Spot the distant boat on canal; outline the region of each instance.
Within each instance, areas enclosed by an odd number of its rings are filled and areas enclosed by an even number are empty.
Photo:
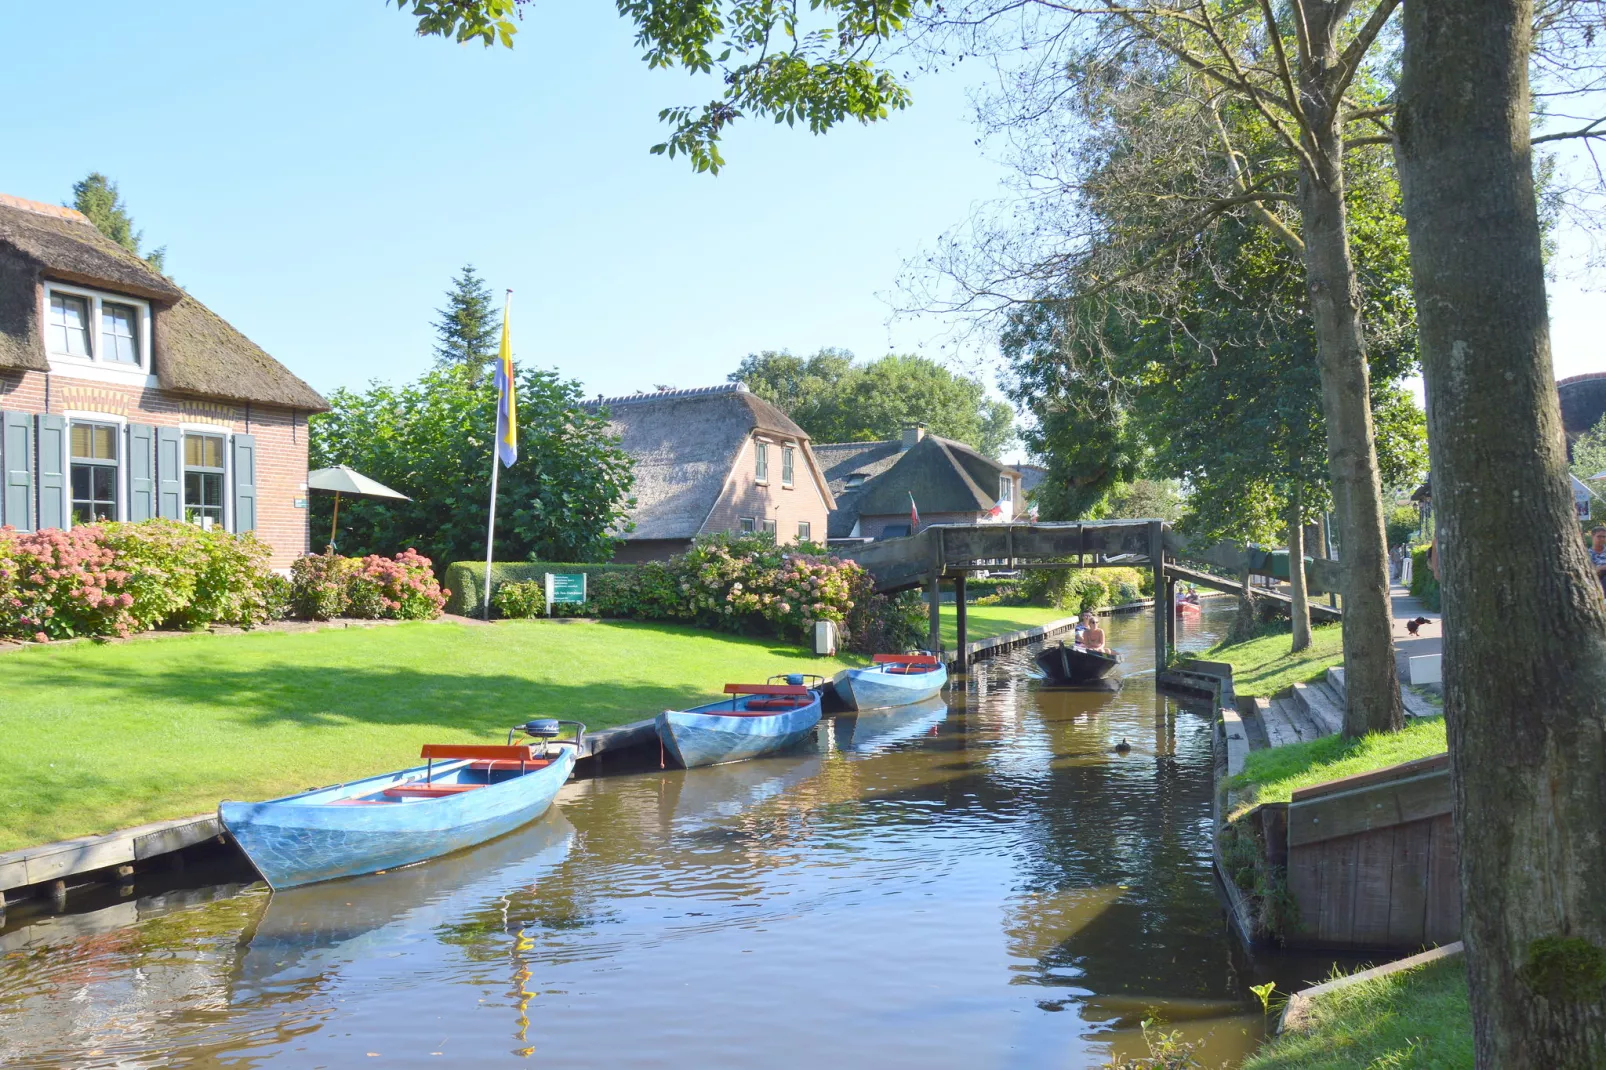
[[[937,696],[948,681],[947,669],[937,656],[929,654],[901,655],[877,654],[871,667],[844,669],[833,678],[832,684],[838,696],[851,710],[864,710],[897,706],[924,701]]]
[[[819,691],[804,685],[802,676],[790,676],[785,684],[726,684],[725,691],[729,698],[680,711],[666,711],[656,716],[656,729],[667,753],[686,769],[743,760],[788,749],[809,736],[821,718],[821,696]]]
[[[222,802],[218,818],[270,886],[276,890],[391,869],[431,859],[501,836],[542,816],[572,772],[584,727],[576,722],[536,720],[511,731],[506,746],[424,745],[421,755],[427,764],[259,803]],[[540,742],[514,745],[511,738],[520,730]],[[575,726],[574,739],[556,739],[564,723]]]
[[[1045,645],[1035,656],[1036,663],[1051,684],[1066,686],[1093,686],[1105,683],[1121,662],[1120,655],[1113,651],[1094,651],[1079,644],[1068,645],[1062,641],[1055,645]]]

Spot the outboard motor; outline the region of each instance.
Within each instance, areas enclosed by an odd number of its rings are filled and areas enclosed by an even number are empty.
[[[560,721],[556,719],[535,719],[509,730],[509,744],[511,744],[515,735],[520,732],[533,739],[540,740],[542,745],[541,751],[543,755],[547,752],[548,743],[560,735]]]
[[[805,682],[805,676],[802,674],[788,674],[785,678],[787,684],[794,686],[802,686]]]

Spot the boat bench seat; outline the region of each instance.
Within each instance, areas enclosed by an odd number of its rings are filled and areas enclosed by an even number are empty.
[[[456,784],[446,785],[406,784],[386,789],[382,794],[387,797],[397,798],[408,797],[443,797],[480,789],[481,785],[460,785]]]
[[[811,704],[814,699],[810,696],[782,696],[770,698],[751,698],[744,704],[747,710],[782,710],[797,709]]]
[[[468,769],[483,772],[518,771],[521,767],[526,771],[531,771],[542,768],[551,764],[551,759],[537,759],[522,762],[510,760],[480,760],[471,762]]]

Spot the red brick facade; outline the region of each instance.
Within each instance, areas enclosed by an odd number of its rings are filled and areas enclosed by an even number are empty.
[[[0,413],[49,414],[75,420],[106,422],[119,427],[118,501],[120,518],[128,519],[130,474],[127,426],[138,425],[226,435],[224,503],[232,503],[236,475],[232,445],[236,436],[248,436],[255,444],[255,534],[273,548],[272,567],[283,570],[309,548],[307,497],[307,413],[264,404],[222,401],[176,395],[161,389],[74,378],[62,372],[0,370]],[[227,515],[231,529],[238,528],[231,504]],[[39,444],[35,435],[35,468]]]
[[[820,482],[807,461],[800,441],[758,431],[747,442],[737,459],[716,504],[702,528],[702,533],[741,531],[743,518],[752,519],[756,530],[763,530],[767,520],[774,523],[777,543],[786,544],[800,540],[800,524],[808,524],[809,540],[824,544],[829,513]],[[768,445],[768,479],[762,482],[757,479],[755,448],[757,441]],[[785,483],[782,478],[784,447],[794,450],[793,483]]]

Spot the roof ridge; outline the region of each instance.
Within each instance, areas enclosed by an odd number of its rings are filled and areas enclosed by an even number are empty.
[[[740,381],[712,386],[677,389],[661,390],[608,397],[600,396],[581,404],[589,406],[613,405],[667,399],[710,396],[726,394],[749,393],[746,383]]]
[[[990,508],[992,504],[996,504],[996,499],[980,487],[965,468],[953,454],[949,447],[949,441],[933,436],[926,436],[930,438],[936,438],[935,444],[945,458],[976,498],[978,504],[985,505]]]
[[[7,207],[88,225],[93,225],[87,217],[75,209],[63,206],[39,202],[0,192],[0,207]]]
[[[1590,372],[1570,376],[1557,381],[1555,386],[1560,387],[1580,382],[1606,379],[1606,372]]]

